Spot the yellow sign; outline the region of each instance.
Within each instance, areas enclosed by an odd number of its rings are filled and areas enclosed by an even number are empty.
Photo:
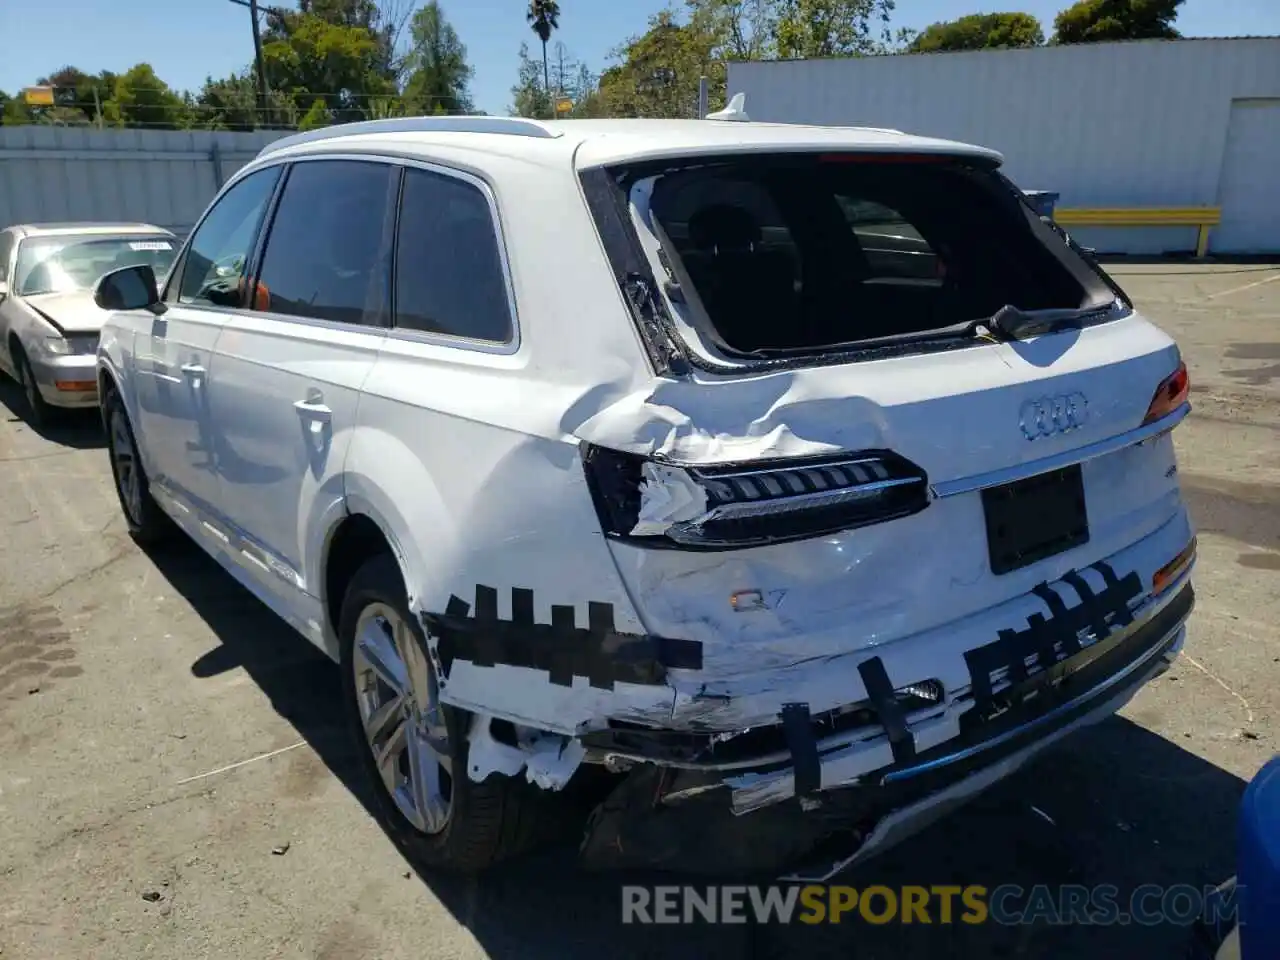
[[[555,108],[557,113],[567,113],[572,111],[574,104],[570,97],[560,97],[556,99]]]
[[[50,106],[54,105],[54,91],[52,87],[46,86],[35,86],[24,88],[23,93],[25,102],[29,105],[45,105]]]

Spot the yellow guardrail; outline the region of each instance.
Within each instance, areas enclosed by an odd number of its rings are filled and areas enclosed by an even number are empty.
[[[1221,222],[1221,208],[1197,206],[1190,207],[1107,208],[1059,208],[1054,211],[1053,220],[1065,227],[1120,226],[1136,227],[1145,226],[1193,226],[1198,228],[1196,256],[1202,258],[1208,251],[1209,230]]]

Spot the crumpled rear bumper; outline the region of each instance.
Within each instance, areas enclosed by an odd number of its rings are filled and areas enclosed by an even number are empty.
[[[854,744],[827,750],[816,743],[818,783],[796,795],[796,763],[775,764],[766,769],[733,772],[685,770],[648,766],[636,769],[594,813],[581,851],[586,865],[599,868],[652,867],[715,873],[788,875],[818,881],[899,841],[1006,776],[1047,747],[1080,728],[1111,716],[1147,682],[1164,671],[1180,649],[1195,596],[1187,575],[1148,605],[1130,624],[1006,690],[1009,702],[995,712],[975,707],[960,717],[960,734],[868,773]],[[816,867],[796,869],[795,865],[816,856]]]

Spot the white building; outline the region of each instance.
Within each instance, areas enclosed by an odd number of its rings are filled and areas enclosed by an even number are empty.
[[[1007,173],[1024,188],[1057,191],[1063,207],[1220,206],[1223,220],[1210,237],[1210,253],[1280,252],[1280,37],[1103,43],[1039,48],[794,61],[734,62],[729,67],[728,90],[746,93],[746,109],[752,120],[887,127],[983,144],[1005,153]],[[1080,242],[1106,252],[1151,253],[1194,250],[1195,227],[1071,229]]]

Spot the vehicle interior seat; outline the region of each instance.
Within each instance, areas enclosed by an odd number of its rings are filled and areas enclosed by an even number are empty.
[[[690,248],[682,257],[695,287],[721,338],[731,347],[749,350],[789,341],[788,326],[795,322],[798,303],[794,262],[788,251],[762,249],[762,226],[742,207],[719,204],[701,208],[688,221]]]

